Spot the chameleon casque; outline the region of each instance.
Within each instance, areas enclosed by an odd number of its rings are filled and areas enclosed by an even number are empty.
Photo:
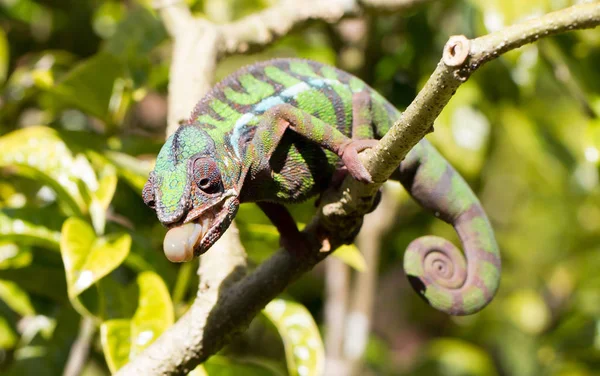
[[[207,251],[226,230],[235,216],[240,203],[256,202],[280,231],[282,245],[289,250],[302,238],[293,219],[282,204],[299,202],[323,192],[330,184],[341,162],[356,180],[370,182],[370,176],[358,159],[358,152],[374,145],[400,116],[400,112],[379,94],[359,79],[336,68],[311,61],[296,59],[276,59],[244,67],[217,84],[197,105],[189,120],[168,138],[161,150],[143,191],[144,202],[156,211],[159,221],[169,229],[164,241],[164,253],[173,262],[187,261]],[[392,178],[399,180],[417,202],[454,226],[463,244],[465,256],[447,240],[433,236],[421,237],[410,244],[405,254],[405,270],[414,288],[434,307],[450,314],[463,315],[477,312],[491,301],[499,285],[501,261],[493,231],[479,201],[468,185],[427,140],[421,140],[408,154]]]

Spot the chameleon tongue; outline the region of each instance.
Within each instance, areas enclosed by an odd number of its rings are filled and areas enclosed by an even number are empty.
[[[166,256],[171,262],[184,262],[192,260],[194,256],[194,247],[203,234],[203,227],[200,223],[190,222],[170,229],[165,236],[163,243],[163,249]]]

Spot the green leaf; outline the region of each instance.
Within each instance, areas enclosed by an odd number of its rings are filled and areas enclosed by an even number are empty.
[[[101,341],[106,360],[111,372],[115,372],[154,341],[169,327],[174,323],[174,317],[173,306],[166,286],[161,277],[152,272],[142,272],[136,279],[136,287],[139,292],[137,309],[131,319],[116,319],[105,321],[101,326]]]
[[[333,256],[339,259],[349,266],[360,272],[364,272],[367,267],[364,257],[360,251],[353,243],[349,245],[343,245],[333,252]]]
[[[202,366],[204,365],[198,365],[194,370],[189,373],[188,372],[188,376],[209,376],[204,367]]]
[[[6,318],[0,315],[0,349],[10,349],[16,346],[18,340],[18,336],[15,332]]]
[[[66,220],[63,226],[60,247],[67,279],[68,295],[72,300],[96,282],[118,267],[125,259],[129,252],[131,244],[131,237],[127,234],[114,234],[103,237],[97,237],[89,224],[80,219],[72,217]]]
[[[275,299],[268,304],[263,311],[266,317],[274,324],[282,338],[285,349],[288,371],[290,375],[308,376],[309,375],[322,375],[325,358],[323,343],[320,336],[318,328],[313,318],[308,310],[302,305],[298,303],[281,299]]]
[[[105,155],[117,168],[118,174],[126,180],[140,195],[143,188],[154,165],[154,162],[145,161],[131,156],[124,153],[110,151],[105,153]]]
[[[99,309],[99,316],[103,322],[114,319],[129,319],[133,316],[137,308],[137,303],[139,299],[139,293],[137,284],[133,283],[128,287],[120,283],[111,274],[97,283],[100,304]]]
[[[0,279],[8,280],[16,282],[21,288],[31,293],[49,298],[59,302],[67,302],[65,291],[67,291],[64,271],[58,268],[32,264],[27,266],[16,269],[0,269]]]
[[[118,57],[126,64],[128,72],[135,83],[136,88],[143,87],[153,70],[157,68],[157,62],[148,58],[154,48],[156,47],[167,38],[167,34],[162,23],[155,12],[150,11],[144,7],[133,7],[127,14],[125,19],[119,23],[115,32],[105,45],[105,49],[113,55]]]
[[[9,54],[10,54],[8,42],[5,31],[2,29],[0,29],[0,84],[4,83],[6,79],[9,65]]]
[[[56,98],[89,114],[108,122],[110,121],[110,111],[111,99],[116,80],[123,76],[124,70],[122,63],[117,58],[110,54],[106,53],[100,53],[82,62],[70,71],[61,82],[47,89],[56,96]]]
[[[14,131],[0,138],[0,163],[0,167],[17,167],[20,174],[47,183],[72,210],[76,214],[86,214],[86,202],[84,198],[85,193],[81,189],[82,182],[91,190],[95,189],[97,182],[96,176],[89,163],[82,155],[74,156],[58,133],[51,128],[39,126],[40,127],[30,127]]]
[[[115,319],[104,322],[101,326],[100,330],[102,347],[108,366],[112,373],[116,372],[116,371],[128,362],[131,350],[131,320],[125,319]]]
[[[13,241],[23,244],[31,244],[46,247],[55,250],[59,249],[60,233],[39,222],[51,219],[49,216],[55,215],[55,209],[51,210],[41,209],[26,208],[24,209],[6,209],[0,210],[0,234],[4,240]],[[3,258],[0,252],[0,264]]]
[[[117,172],[115,167],[109,164],[106,164],[100,173],[99,185],[94,195],[96,199],[104,210],[108,209],[113,197],[116,190],[117,182]]]
[[[218,356],[213,356],[205,362],[202,366],[197,368],[188,375],[191,376],[234,376],[238,375],[259,376],[265,376],[282,375],[281,372],[273,367],[269,367],[266,363],[260,362],[260,359],[245,358],[242,360],[216,355]]]
[[[20,268],[25,267],[31,264],[33,257],[31,251],[28,247],[22,246],[20,247],[15,244],[11,243],[0,243],[0,269],[5,269]]]
[[[22,316],[35,315],[35,310],[34,310],[30,300],[28,294],[23,290],[15,283],[10,281],[0,280],[0,300],[2,300],[15,312]]]
[[[115,167],[109,164],[105,164],[100,174],[100,178],[97,191],[93,192],[89,209],[93,225],[96,233],[100,234],[104,233],[104,228],[106,221],[106,212],[115,193],[118,180]]]

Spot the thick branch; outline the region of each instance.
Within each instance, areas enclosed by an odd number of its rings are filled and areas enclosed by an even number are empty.
[[[253,318],[272,299],[284,290],[289,284],[314,266],[344,241],[348,240],[360,226],[363,215],[370,209],[371,197],[377,188],[378,184],[368,186],[346,181],[338,192],[329,192],[323,196],[319,215],[307,226],[306,237],[313,242],[312,252],[300,260],[284,250],[279,250],[268,260],[263,263],[250,275],[227,289],[219,291],[218,302],[197,300],[188,313],[144,352],[118,373],[122,375],[178,375],[189,371],[218,351],[231,336],[244,330]],[[398,122],[373,151],[365,154],[364,163],[376,181],[383,182],[399,164],[408,151],[427,133],[434,121],[460,84],[483,63],[498,56],[502,53],[544,36],[576,28],[592,27],[600,23],[600,5],[596,3],[571,7],[490,35],[470,41],[463,37],[451,39],[445,48],[444,57],[425,86]]]
[[[218,322],[223,319],[226,323],[231,317],[235,323],[240,322],[234,315],[243,315],[243,311],[228,311],[231,307],[220,300],[221,291],[244,275],[246,263],[246,254],[240,242],[237,228],[233,223],[228,230],[208,252],[202,256],[199,271],[201,281],[197,298],[191,307],[182,317],[139,356],[118,371],[116,375],[184,375],[190,372],[200,361],[195,359],[206,359],[207,355],[212,355],[216,349],[220,349],[230,337],[234,330]],[[216,317],[214,306],[217,306],[218,315]]]

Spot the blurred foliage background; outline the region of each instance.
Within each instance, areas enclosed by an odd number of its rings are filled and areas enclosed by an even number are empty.
[[[0,0],[0,373],[8,375],[62,375],[74,344],[90,344],[83,375],[107,375],[138,353],[179,317],[193,300],[197,288],[196,263],[171,265],[161,252],[164,229],[141,200],[140,191],[163,140],[166,124],[166,100],[171,43],[149,1],[53,0]],[[483,312],[467,317],[449,317],[431,309],[410,289],[402,271],[402,255],[410,240],[425,234],[436,234],[457,241],[452,228],[419,209],[394,186],[390,188],[401,202],[395,226],[386,236],[381,252],[373,328],[365,356],[365,375],[600,375],[600,193],[598,173],[600,154],[600,31],[568,32],[509,53],[479,70],[459,90],[436,123],[436,132],[428,136],[478,193],[495,228],[504,261],[500,293]],[[334,64],[361,77],[401,109],[407,107],[436,65],[449,35],[479,36],[527,18],[574,4],[567,0],[435,0],[404,14],[369,14],[332,25],[316,23],[289,35],[259,54],[229,57],[219,64],[216,81],[246,63],[278,56],[298,56]],[[272,302],[245,334],[195,373],[199,375],[246,374],[251,375],[312,374],[322,362],[323,274],[322,265],[290,287],[282,299]],[[237,216],[243,242],[254,266],[269,256],[277,246],[277,232],[253,205],[244,205]],[[195,13],[218,23],[238,19],[275,3],[268,0],[186,0]],[[309,203],[291,208],[300,222],[307,222],[315,208]],[[360,270],[356,254],[345,259]]]

